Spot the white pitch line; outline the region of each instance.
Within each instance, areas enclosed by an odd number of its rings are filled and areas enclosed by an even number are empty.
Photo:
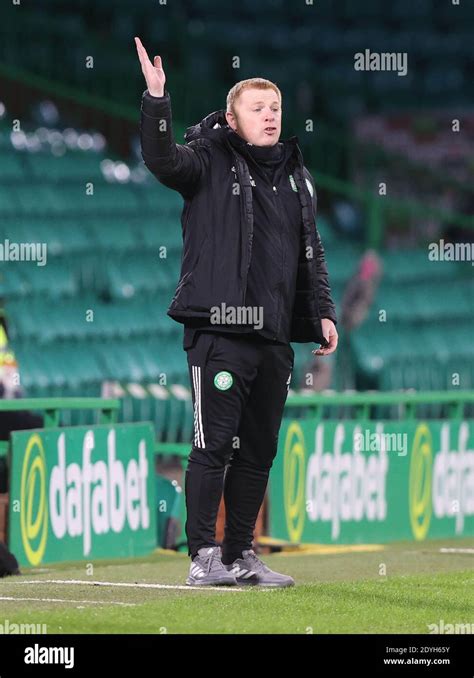
[[[474,548],[441,548],[440,551],[442,553],[453,553],[470,554],[474,554]]]
[[[114,601],[102,601],[80,600],[75,600],[52,598],[46,598],[24,597],[19,598],[12,596],[0,596],[0,600],[7,601],[12,601],[16,602],[21,601],[30,601],[49,602],[83,604],[93,604],[106,605],[110,604],[114,605],[133,606],[137,605],[133,603],[129,603]]]
[[[245,591],[249,589],[232,586],[198,586],[157,584],[141,583],[106,582],[98,581],[76,580],[26,580],[28,581],[14,582],[20,584],[64,584],[98,586],[137,588],[167,589],[174,590],[213,590],[234,592],[235,591]],[[263,587],[259,590],[272,590]],[[248,587],[251,588],[258,588],[256,587]]]

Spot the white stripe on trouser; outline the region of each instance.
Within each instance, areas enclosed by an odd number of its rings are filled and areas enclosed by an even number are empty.
[[[194,390],[195,397],[194,414],[194,427],[195,431],[194,442],[197,447],[205,448],[205,442],[202,421],[201,398],[201,370],[200,366],[192,366],[192,371]]]
[[[199,447],[198,440],[198,436],[197,413],[197,392],[195,374],[195,368],[196,367],[192,366],[192,375],[194,394],[194,444]]]

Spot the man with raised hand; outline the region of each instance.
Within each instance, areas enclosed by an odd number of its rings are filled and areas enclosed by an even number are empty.
[[[294,362],[294,352],[289,341],[320,343],[315,355],[330,355],[337,347],[336,317],[322,244],[316,226],[316,194],[313,179],[305,167],[296,136],[280,143],[282,112],[281,92],[275,84],[261,77],[237,82],[228,93],[226,109],[210,113],[198,124],[187,129],[184,144],[174,143],[171,106],[161,59],[156,55],[152,64],[139,38],[134,38],[147,87],[142,97],[140,130],[143,162],[162,184],[179,192],[185,201],[182,216],[183,253],[181,275],[167,314],[183,325],[194,408],[194,438],[186,472],[185,487],[187,512],[186,531],[191,562],[188,585],[250,584],[283,588],[295,584],[290,576],[271,571],[251,548],[256,520],[265,495],[270,469],[277,451],[278,435]],[[222,550],[215,538],[217,513],[223,492],[226,516]]]

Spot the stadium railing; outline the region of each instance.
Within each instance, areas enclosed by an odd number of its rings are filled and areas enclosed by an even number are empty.
[[[425,411],[422,416],[430,416],[425,409],[433,407],[432,417],[439,416],[439,406],[447,407],[447,416],[452,419],[460,419],[465,415],[466,406],[474,404],[474,391],[456,391],[402,392],[404,393],[373,391],[375,392],[341,393],[325,393],[305,395],[296,394],[289,397],[286,402],[284,416],[294,416],[300,413],[307,415],[309,411],[315,418],[323,418],[325,413],[333,417],[350,419],[359,418],[366,420],[379,418],[380,414],[380,408],[392,408],[392,419],[395,410],[396,418],[402,420],[415,419],[419,408],[424,407]],[[190,454],[190,443],[184,442],[155,442],[155,453],[163,455],[175,455],[184,459]]]
[[[44,414],[43,427],[48,428],[58,427],[60,422],[60,412],[63,410],[98,410],[98,424],[112,424],[117,422],[119,408],[120,404],[119,400],[113,399],[91,398],[78,398],[37,398],[11,399],[0,400],[0,412],[25,411],[30,411],[41,412]],[[6,456],[8,449],[9,441],[0,441],[0,457]]]
[[[375,408],[392,407],[391,416],[402,420],[416,418],[417,408],[438,407],[443,406],[447,408],[447,417],[457,419],[464,417],[466,406],[474,404],[474,391],[461,391],[395,392],[374,392],[326,393],[305,395],[297,394],[291,396],[287,399],[284,416],[300,412],[320,418],[329,413],[334,416],[335,411],[338,417],[371,419],[381,415]],[[8,400],[0,400],[0,412],[26,410],[44,412],[44,428],[58,427],[60,420],[60,411],[69,409],[98,410],[98,424],[110,424],[117,423],[120,404],[119,399],[83,398],[31,398]],[[155,444],[155,453],[162,455],[172,455],[185,459],[190,453],[190,442],[157,442]],[[5,456],[8,449],[8,441],[0,441],[0,456]],[[433,416],[439,416],[438,410]]]

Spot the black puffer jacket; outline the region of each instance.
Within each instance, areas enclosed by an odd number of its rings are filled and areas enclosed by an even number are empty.
[[[165,90],[164,97],[153,97],[145,90],[142,99],[140,129],[143,161],[162,184],[180,192],[185,201],[182,215],[183,251],[180,280],[168,311],[169,316],[184,324],[190,319],[209,319],[211,307],[243,307],[252,252],[253,230],[253,206],[251,178],[246,160],[229,141],[229,134],[236,134],[228,127],[223,110],[212,113],[185,132],[186,145],[176,144],[173,136],[170,94]],[[329,318],[336,324],[337,318],[330,291],[323,247],[315,225],[316,211],[316,192],[311,174],[304,166],[297,138],[292,137],[282,144],[292,147],[287,166],[300,198],[302,218],[300,252],[295,299],[291,321],[291,341],[325,343],[321,328],[321,318]]]

